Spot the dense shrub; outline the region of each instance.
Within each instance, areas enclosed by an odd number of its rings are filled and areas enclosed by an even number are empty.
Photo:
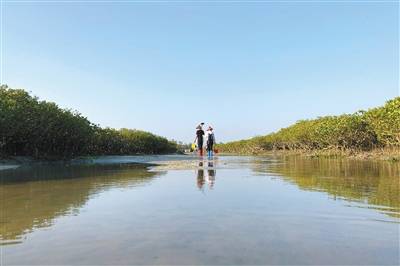
[[[348,114],[337,116],[328,116],[310,120],[303,120],[299,121],[293,125],[282,129],[277,132],[265,136],[257,137],[247,140],[242,140],[219,145],[219,149],[223,152],[238,153],[256,153],[261,151],[276,150],[294,150],[303,149],[308,150],[331,149],[341,149],[370,150],[377,147],[385,147],[400,146],[400,96],[389,101],[382,107],[375,108],[368,111],[360,111],[353,114]]]
[[[400,97],[398,97],[389,101],[382,107],[374,108],[365,113],[365,117],[368,122],[371,126],[374,131],[377,135],[378,141],[383,145],[391,145],[400,146]]]
[[[103,128],[96,128],[96,136],[94,146],[93,144],[94,149],[92,153],[97,154],[151,154],[169,153],[176,152],[177,146],[175,142],[171,142],[164,138],[144,131],[128,129],[123,129],[117,130],[109,128],[101,129]]]
[[[31,156],[38,158],[65,158],[83,155],[114,154],[119,155],[123,154],[158,153],[176,152],[176,144],[163,138],[144,131],[124,129],[118,130],[107,128],[101,128],[93,124],[80,114],[69,110],[59,108],[55,103],[41,101],[36,97],[32,97],[27,91],[11,89],[6,86],[0,86],[0,156],[18,155]]]

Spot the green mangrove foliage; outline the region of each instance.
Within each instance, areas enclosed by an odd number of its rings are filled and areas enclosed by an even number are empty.
[[[122,128],[124,129],[117,130],[110,128],[105,128],[95,127],[94,146],[90,148],[91,154],[98,154],[105,155],[112,154],[116,155],[133,154],[153,154],[172,153],[177,151],[177,146],[175,142],[169,141],[165,138],[144,131]]]
[[[0,88],[0,156],[32,156],[36,158],[67,158],[85,155],[108,155],[141,154],[172,153],[176,151],[176,143],[150,133],[138,130],[102,128],[92,123],[78,112],[60,108],[54,103],[40,100],[23,90],[10,88],[3,84]]]
[[[367,111],[359,111],[353,114],[346,114],[338,116],[328,116],[310,120],[303,120],[299,121],[293,125],[268,135],[255,137],[251,139],[232,142],[219,145],[217,146],[222,152],[235,153],[256,153],[273,150],[316,150],[329,149],[369,151],[375,148],[400,147],[400,96],[386,102],[385,106],[371,109]]]

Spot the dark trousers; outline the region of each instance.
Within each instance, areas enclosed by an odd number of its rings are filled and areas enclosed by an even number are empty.
[[[200,156],[203,156],[203,141],[198,141],[197,145],[198,151],[199,149]]]
[[[213,151],[213,147],[214,143],[212,142],[207,142],[207,149],[206,147],[207,151]]]

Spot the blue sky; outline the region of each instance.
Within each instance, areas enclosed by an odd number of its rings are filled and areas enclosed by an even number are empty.
[[[37,3],[19,3],[8,1],[3,4],[3,82],[14,88],[23,88],[44,99],[57,102],[60,106],[75,109],[102,126],[135,128],[150,131],[163,136],[188,142],[192,140],[196,124],[201,121],[213,124],[218,142],[246,138],[271,132],[302,119],[331,114],[339,114],[381,105],[387,100],[399,95],[399,4],[394,2],[354,2],[344,3],[310,2],[222,3],[169,2],[161,3]]]

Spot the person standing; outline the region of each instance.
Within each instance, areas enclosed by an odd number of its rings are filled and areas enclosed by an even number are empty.
[[[203,138],[205,133],[204,132],[202,128],[202,125],[205,123],[201,123],[200,125],[196,127],[197,131],[196,132],[196,137],[194,141],[196,144],[197,142],[197,148],[199,152],[200,156],[203,156]]]
[[[213,130],[213,129],[210,125],[206,133],[206,149],[208,153],[208,157],[212,157],[213,155],[213,147],[215,143],[215,136]]]

